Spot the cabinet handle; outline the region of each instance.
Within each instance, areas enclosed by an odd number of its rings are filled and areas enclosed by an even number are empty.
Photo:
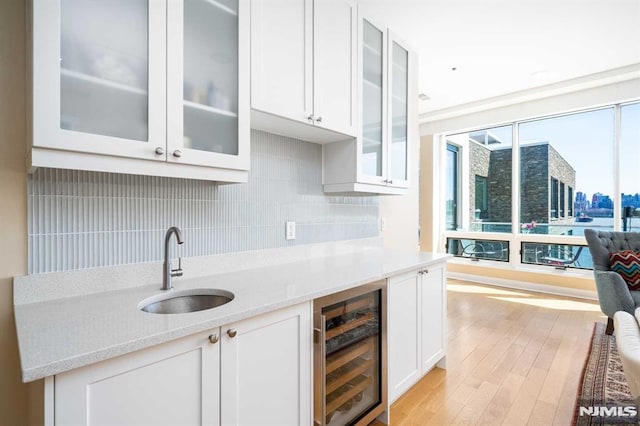
[[[217,334],[211,334],[213,335],[209,335],[208,340],[209,338],[210,343],[213,344],[217,343],[219,340],[219,338]]]
[[[182,152],[180,150],[176,150],[173,152],[173,156],[177,158],[181,157],[182,156]]]
[[[393,180],[391,179],[390,178],[387,182],[387,183],[392,184],[393,184]]]
[[[162,147],[156,147],[155,152],[158,155],[163,155],[165,152],[164,148]]]
[[[314,121],[314,117],[313,114],[310,114],[307,118],[307,120],[312,122]]]
[[[422,272],[424,273],[422,274],[428,274],[429,273],[428,269],[424,269]]]
[[[322,117],[320,117],[322,116],[318,117],[315,121],[319,123],[323,122],[322,121]]]
[[[228,331],[227,329],[227,333],[230,338],[232,338],[236,337],[237,333],[237,330],[233,329],[229,329]]]

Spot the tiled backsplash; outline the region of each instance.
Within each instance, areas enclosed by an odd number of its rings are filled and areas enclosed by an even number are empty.
[[[325,195],[322,190],[322,149],[320,145],[251,130],[251,167],[248,184],[221,185],[205,181],[40,168],[28,178],[29,274],[162,260],[165,230],[174,224],[182,229],[185,242],[172,256],[198,256],[229,252],[283,247],[328,241],[373,237],[378,235],[378,196],[353,196]],[[286,241],[285,236],[285,223],[288,219],[296,222],[296,239]]]

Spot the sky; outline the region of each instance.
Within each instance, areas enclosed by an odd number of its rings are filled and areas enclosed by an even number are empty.
[[[596,191],[614,197],[614,130],[614,109],[610,107],[603,109],[551,118],[522,122],[519,127],[520,143],[548,141],[558,152],[576,171],[576,191],[585,192],[590,200]],[[621,124],[621,142],[620,146],[621,156],[621,192],[628,194],[640,193],[640,102],[622,107]],[[511,125],[491,129],[492,133],[505,142],[511,143]]]

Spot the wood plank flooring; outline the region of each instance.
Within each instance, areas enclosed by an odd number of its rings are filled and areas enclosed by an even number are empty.
[[[581,371],[587,354],[594,321],[607,321],[596,302],[448,280],[448,341],[447,370],[435,368],[393,405],[391,411],[392,425],[570,425]]]

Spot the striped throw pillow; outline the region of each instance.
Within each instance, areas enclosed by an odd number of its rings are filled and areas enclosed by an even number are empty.
[[[620,274],[627,284],[630,290],[640,290],[640,254],[631,250],[624,250],[626,251],[612,252],[609,257],[611,270]]]

